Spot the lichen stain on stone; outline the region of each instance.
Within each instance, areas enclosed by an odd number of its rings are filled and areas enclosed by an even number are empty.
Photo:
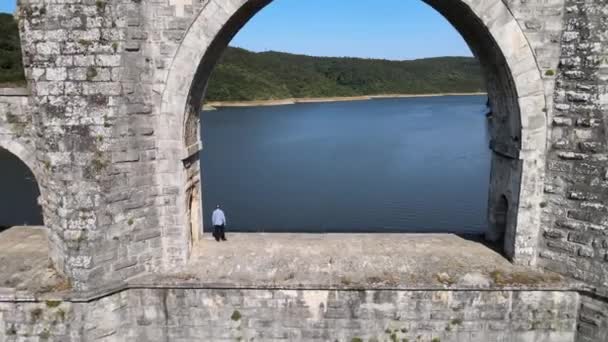
[[[329,291],[300,291],[302,299],[305,304],[309,310],[311,319],[318,322],[327,311],[327,304],[329,300]]]
[[[448,291],[436,291],[435,293],[434,291],[432,298],[433,302],[449,303],[451,301],[453,292]]]

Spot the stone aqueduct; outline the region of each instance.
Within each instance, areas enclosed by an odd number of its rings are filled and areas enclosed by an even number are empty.
[[[7,90],[0,94],[0,146],[16,155],[31,168],[41,188],[40,202],[49,236],[52,262],[80,290],[88,290],[142,273],[179,269],[188,259],[193,239],[199,238],[199,224],[191,213],[199,211],[200,183],[198,152],[202,149],[198,115],[209,75],[223,50],[240,28],[271,0],[21,0],[18,13],[28,88],[28,94]],[[551,270],[586,283],[595,294],[590,305],[608,315],[608,306],[602,298],[608,294],[608,156],[607,152],[608,72],[608,2],[596,0],[424,0],[448,19],[466,40],[482,65],[494,114],[490,204],[490,221],[496,223],[495,208],[504,195],[508,203],[504,250],[514,263]]]

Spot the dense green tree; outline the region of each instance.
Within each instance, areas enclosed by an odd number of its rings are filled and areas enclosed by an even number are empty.
[[[396,61],[373,59],[316,57],[275,52],[254,53],[240,48],[228,48],[216,68],[211,78],[206,100],[217,101],[265,100],[288,98],[352,96],[386,94],[410,94],[485,91],[479,64],[474,58],[464,57],[445,57],[403,61]]]
[[[18,28],[17,24],[12,15],[3,13],[0,13],[0,42],[0,83],[22,83],[24,80],[24,76],[22,64],[21,52]]]

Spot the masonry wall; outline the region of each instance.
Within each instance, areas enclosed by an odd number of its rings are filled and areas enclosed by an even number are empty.
[[[549,123],[551,127],[550,144],[547,159],[547,174],[544,191],[545,195],[542,223],[542,234],[539,265],[546,268],[586,282],[605,295],[608,287],[608,201],[607,136],[606,123],[608,92],[608,45],[604,36],[608,26],[604,17],[608,7],[605,2],[568,0],[564,8],[564,34],[560,37],[562,46],[560,64],[557,71],[553,115]]]
[[[224,290],[202,289],[132,289],[87,303],[73,303],[58,301],[47,301],[36,303],[0,303],[0,341],[40,340],[55,341],[298,341],[357,341],[484,342],[505,340],[523,342],[573,342],[575,337],[575,325],[579,296],[574,292],[538,291],[396,291]]]
[[[68,275],[76,289],[86,289],[101,283],[107,284],[145,271],[158,269],[163,256],[158,214],[171,204],[173,190],[157,186],[157,164],[163,158],[157,155],[160,143],[154,135],[157,124],[146,101],[150,100],[152,90],[142,86],[150,77],[150,53],[144,53],[141,45],[148,37],[138,24],[141,20],[141,3],[132,1],[74,1],[62,2],[33,0],[20,2],[19,19],[26,75],[31,91],[29,102],[32,115],[34,141],[38,164],[44,170],[40,183],[45,185],[42,195],[45,223],[51,232],[51,255],[56,266]]]
[[[581,306],[579,311],[579,315],[577,329],[577,337],[576,342],[587,342],[608,341],[608,315],[606,314],[608,311],[608,302],[605,298],[588,295],[583,295],[581,298]]]
[[[45,222],[51,232],[51,255],[57,267],[70,276],[76,289],[84,289],[121,280],[142,272],[176,268],[186,263],[191,238],[188,191],[198,188],[195,156],[197,149],[197,132],[184,131],[181,113],[162,113],[161,96],[167,92],[169,71],[184,37],[194,19],[203,8],[210,9],[205,18],[210,24],[234,11],[243,1],[148,1],[114,0],[57,2],[44,0],[21,1],[19,13],[26,71],[31,94],[27,102],[31,134],[37,173],[41,185]],[[551,129],[545,174],[532,174],[544,184],[543,214],[538,225],[542,233],[540,249],[538,265],[585,281],[599,288],[607,285],[608,241],[604,232],[608,223],[606,155],[606,43],[602,35],[607,25],[603,17],[606,4],[596,1],[553,0],[543,1],[504,0],[533,48],[540,72],[548,105],[544,110]],[[530,207],[535,189],[520,188],[521,208]],[[203,30],[198,43],[208,46],[213,38]],[[534,240],[517,242],[532,252],[538,242]],[[537,219],[520,213],[511,215],[521,222]],[[540,163],[544,155],[527,156],[528,164]],[[197,118],[186,117],[191,127],[198,126]],[[200,88],[205,84],[182,84],[178,86]],[[11,127],[5,117],[0,129]],[[505,180],[505,189],[514,186]],[[533,123],[521,122],[526,128]]]

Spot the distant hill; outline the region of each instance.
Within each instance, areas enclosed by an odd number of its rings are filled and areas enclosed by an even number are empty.
[[[272,100],[289,98],[353,96],[387,94],[409,94],[483,92],[484,87],[479,64],[476,59],[468,57],[443,57],[404,61],[394,61],[375,59],[315,57],[277,52],[266,52],[256,53],[239,48],[230,47],[224,54],[211,78],[206,99],[210,101],[229,101]]]
[[[228,47],[211,78],[206,100],[215,101],[275,100],[290,98],[352,96],[388,94],[412,94],[458,92],[478,92],[484,90],[479,64],[474,58],[464,57],[445,57],[403,61],[394,61],[375,59],[316,57],[276,52],[255,53],[239,48]],[[0,13],[0,84],[22,83],[24,78],[17,24],[12,15]]]
[[[0,84],[13,83],[23,83],[25,78],[23,72],[20,43],[17,24],[12,15],[0,12]]]

